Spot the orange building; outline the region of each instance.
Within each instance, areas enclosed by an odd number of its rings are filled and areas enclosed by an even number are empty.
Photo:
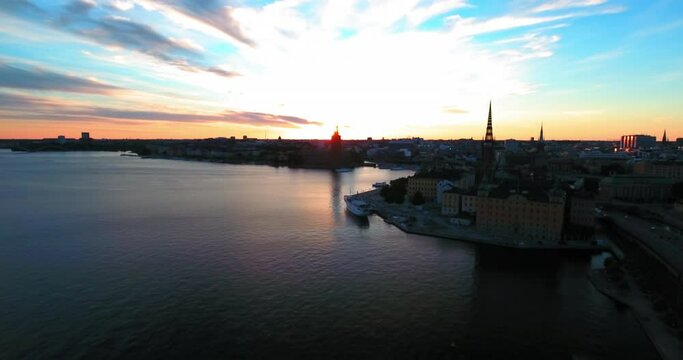
[[[477,198],[476,209],[476,226],[478,230],[494,234],[498,234],[541,243],[559,243],[562,238],[562,233],[564,222],[565,192],[561,190],[552,190],[548,192],[540,190],[519,190],[504,186],[500,186],[479,194]]]

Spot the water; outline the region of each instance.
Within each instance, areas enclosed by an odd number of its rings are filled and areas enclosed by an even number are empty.
[[[13,153],[0,150],[0,358],[282,358],[528,358],[567,359],[577,357],[657,359],[655,350],[631,315],[594,290],[585,277],[592,256],[521,252],[402,233],[374,216],[364,223],[345,212],[342,195],[370,188],[372,183],[410,174],[403,172],[365,168],[341,174],[323,171],[121,157],[114,153]]]

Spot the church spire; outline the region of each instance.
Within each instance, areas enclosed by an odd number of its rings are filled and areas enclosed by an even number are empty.
[[[662,139],[662,143],[667,143],[668,141],[666,130],[665,128]]]
[[[489,107],[488,118],[486,132],[485,139],[483,139],[487,142],[492,142],[494,141],[493,137],[492,120],[492,109],[491,102],[490,100]]]
[[[544,136],[543,123],[542,123],[540,131],[539,142],[544,142]]]

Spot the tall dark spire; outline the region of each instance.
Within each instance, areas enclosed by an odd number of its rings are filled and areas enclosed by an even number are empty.
[[[662,139],[662,143],[667,143],[668,141],[666,130],[665,128]]]
[[[494,141],[493,137],[492,118],[492,113],[491,100],[489,106],[488,118],[487,127],[486,129],[485,142],[492,142]]]
[[[544,136],[543,123],[542,123],[540,131],[539,142],[544,142]]]
[[[478,181],[493,181],[495,170],[494,168],[495,164],[495,143],[493,135],[492,118],[492,106],[490,101],[489,105],[489,109],[486,133],[484,140],[482,143],[482,154],[478,174]]]

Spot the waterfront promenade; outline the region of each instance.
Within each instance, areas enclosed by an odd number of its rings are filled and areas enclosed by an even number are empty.
[[[683,344],[673,331],[655,310],[646,295],[641,292],[636,283],[628,274],[624,277],[629,285],[627,288],[621,289],[607,278],[604,269],[598,269],[590,272],[588,276],[595,288],[602,293],[617,302],[629,307],[637,320],[654,345],[663,360],[676,360],[683,359]]]
[[[449,217],[440,214],[440,206],[432,203],[419,206],[415,206],[407,202],[400,204],[389,204],[381,197],[379,189],[351,195],[353,198],[362,199],[368,203],[378,216],[382,217],[385,221],[408,233],[432,236],[489,245],[520,249],[561,250],[583,250],[594,251],[609,250],[609,244],[600,240],[595,244],[587,242],[570,241],[562,244],[534,242],[514,237],[498,234],[487,234],[477,230],[475,226],[457,225],[451,222]]]

